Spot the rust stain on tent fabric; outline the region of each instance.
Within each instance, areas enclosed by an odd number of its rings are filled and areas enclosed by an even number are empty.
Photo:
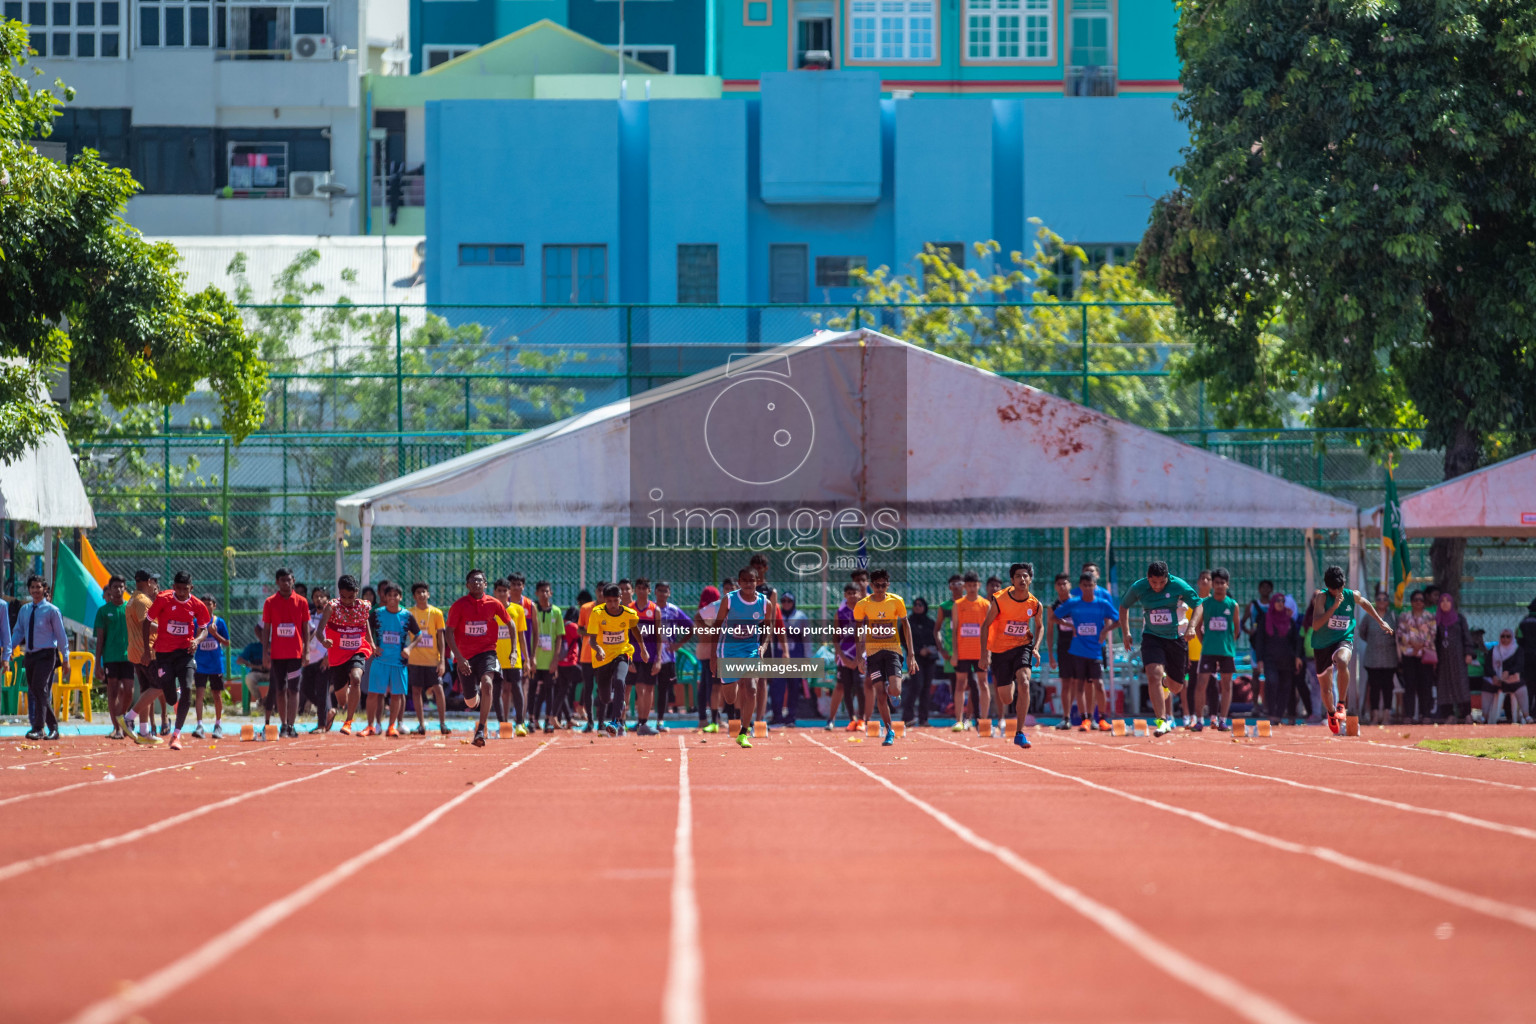
[[[1043,431],[1041,442],[1042,448],[1060,458],[1082,453],[1088,449],[1087,443],[1078,436],[1078,432],[1094,423],[1097,415],[1087,410],[1066,415],[1053,415],[1046,396],[1030,391],[1014,394],[1011,401],[995,408],[999,421],[1006,424],[1023,421]]]

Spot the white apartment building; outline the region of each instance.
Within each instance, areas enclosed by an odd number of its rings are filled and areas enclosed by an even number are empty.
[[[130,168],[144,191],[130,202],[126,218],[147,235],[349,235],[361,231],[364,144],[360,108],[360,42],[366,64],[369,37],[360,0],[262,0],[211,3],[206,0],[0,0],[5,18],[27,22],[42,83],[60,79],[77,90],[49,141],[65,144],[69,158],[85,147],[97,149],[108,162]]]

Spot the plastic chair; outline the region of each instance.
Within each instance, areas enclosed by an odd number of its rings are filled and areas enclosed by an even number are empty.
[[[60,722],[67,722],[70,716],[71,698],[76,693],[80,694],[83,717],[87,723],[93,722],[92,695],[94,686],[95,656],[92,652],[75,651],[69,653],[68,675],[64,682],[56,684],[53,691],[55,713]]]
[[[3,687],[0,687],[0,714],[26,714],[26,684],[22,650],[19,646],[13,653],[7,670],[3,676]]]

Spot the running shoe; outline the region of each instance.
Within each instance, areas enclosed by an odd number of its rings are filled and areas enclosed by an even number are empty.
[[[25,735],[25,739],[36,741],[42,740],[44,735],[41,730],[29,730]]]
[[[648,722],[640,722],[634,731],[637,736],[653,736],[657,734],[655,730],[649,726]]]
[[[131,736],[136,734],[136,713],[130,708],[123,713],[120,717],[120,726],[126,735]]]
[[[161,745],[164,741],[152,733],[133,733],[134,742],[139,745]]]
[[[343,724],[339,730],[340,734],[345,735],[352,735],[352,723],[350,719]]]
[[[864,728],[864,723],[856,719],[851,719],[849,723],[845,728],[845,731],[852,732],[862,731]]]
[[[1328,726],[1331,732],[1335,735],[1340,734],[1340,721],[1333,712],[1328,715]]]
[[[737,735],[736,742],[742,749],[749,749],[753,746],[745,730]]]
[[[712,734],[720,732],[720,725],[716,722],[710,722],[703,726],[701,730],[704,733]],[[828,728],[831,728],[830,723]]]
[[[585,728],[581,731],[585,733],[594,733],[597,729],[595,720],[589,719],[586,724]]]
[[[893,728],[890,728],[885,731],[884,737],[882,742],[882,746],[890,746],[894,745],[896,739],[896,735]]]
[[[619,728],[616,723],[608,723],[603,727],[604,734],[610,737],[617,737],[619,734]]]
[[[527,726],[520,722],[515,726],[514,735],[518,737],[525,737],[529,734]]]
[[[181,734],[179,730],[172,733],[169,743],[169,749],[176,750],[181,750]]]
[[[665,722],[659,720],[654,727],[655,732],[659,734],[668,732],[668,727]]]
[[[397,727],[391,724],[387,729],[385,735],[391,738],[399,738],[401,734]]]
[[[1070,723],[1064,718],[1054,726],[1055,729],[1060,730],[1066,730],[1070,729]]]
[[[427,730],[423,722],[416,729],[412,731],[411,735],[418,736],[423,736],[427,735]]]
[[[1218,718],[1213,721],[1214,728],[1218,731],[1225,732],[1230,730],[1230,727],[1226,719]]]
[[[1172,729],[1171,724],[1165,719],[1156,719],[1154,726],[1154,736],[1162,736],[1168,734]]]
[[[964,720],[957,719],[951,728],[951,731],[957,733],[964,732],[966,727]]]
[[[447,737],[451,735],[452,730],[445,725],[440,727],[440,732],[442,736]]]
[[[1090,731],[1090,727],[1086,721],[1083,721],[1078,723],[1076,727],[1077,731],[1086,732]]]
[[[1204,726],[1197,718],[1190,727],[1191,730],[1198,733],[1203,731]]]
[[[162,721],[159,732],[160,736],[165,736],[169,735],[171,731],[171,727],[169,721]]]
[[[222,738],[223,732],[221,723],[216,723],[211,733],[212,738],[217,739]],[[290,727],[290,730],[295,736],[297,731]]]
[[[61,738],[60,733],[56,727],[48,732],[45,738],[46,740],[51,742],[60,740]]]
[[[205,732],[202,724],[197,724],[191,734],[192,738],[199,739],[205,738]]]
[[[486,729],[482,726],[477,725],[472,742],[475,747],[484,747],[486,744]]]
[[[546,734],[553,734],[555,731],[555,726],[552,721],[547,720],[542,731]]]
[[[114,727],[113,731],[108,738],[116,740],[123,739],[125,735],[119,727]]]
[[[1101,718],[1098,723],[1098,730],[1106,732],[1112,731],[1112,726],[1108,719]]]
[[[1021,748],[1028,749],[1033,745],[1023,731],[1018,731],[1013,738],[1013,744]]]

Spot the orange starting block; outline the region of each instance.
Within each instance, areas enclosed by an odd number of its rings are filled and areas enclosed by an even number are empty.
[[[1231,724],[1231,730],[1233,738],[1244,738],[1248,736],[1247,719],[1238,718],[1233,720]]]
[[[881,737],[882,725],[880,721],[872,718],[866,721],[866,735],[869,737]]]
[[[753,722],[753,738],[758,739],[765,739],[769,737],[768,723],[758,720]]]
[[[512,723],[504,721],[499,724],[498,738],[503,739],[509,739],[514,737],[514,727]]]
[[[990,737],[993,735],[992,726],[992,722],[990,718],[978,720],[978,734],[982,737]]]
[[[1359,721],[1358,716],[1346,716],[1346,736],[1359,737]]]
[[[904,738],[905,734],[905,722],[900,719],[893,721],[893,728],[898,738]]]
[[[1111,735],[1119,737],[1123,737],[1127,735],[1126,724],[1124,720],[1120,719],[1115,719],[1111,721]]]
[[[1272,726],[1268,719],[1259,719],[1256,724],[1256,735],[1260,738],[1272,738]]]
[[[1003,734],[1004,738],[1010,737],[1017,731],[1017,719],[1013,718],[1005,718],[1003,721]]]
[[[741,732],[741,721],[738,719],[728,719],[728,727],[727,731],[729,737],[734,738]]]
[[[279,736],[279,727],[274,724],[266,724],[264,732],[264,739],[269,742],[276,741]]]
[[[255,729],[254,725],[248,723],[241,726],[240,738],[242,742],[247,742],[254,741],[255,737],[254,731]]]
[[[1132,725],[1132,731],[1134,736],[1144,736],[1149,735],[1148,720],[1138,718],[1133,720]]]

